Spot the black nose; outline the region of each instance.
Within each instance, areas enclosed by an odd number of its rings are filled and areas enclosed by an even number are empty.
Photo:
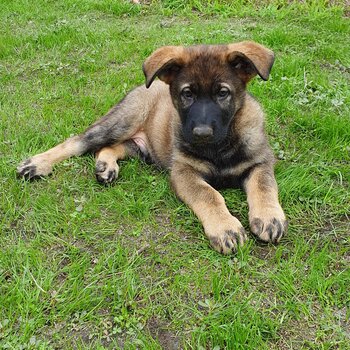
[[[194,127],[192,132],[194,136],[201,139],[205,139],[209,138],[213,136],[213,128],[209,126],[205,125],[202,125]]]

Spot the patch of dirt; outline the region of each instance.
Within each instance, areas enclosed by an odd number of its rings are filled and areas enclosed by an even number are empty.
[[[324,308],[315,301],[313,304],[310,315],[297,319],[290,319],[284,322],[279,332],[279,338],[276,343],[270,344],[270,350],[285,350],[306,348],[311,349],[321,348],[321,346],[326,341],[334,342],[336,344],[341,341],[344,341],[344,336],[350,340],[350,320],[347,314],[346,306],[340,309],[334,308],[331,314],[324,314]],[[334,346],[330,349],[340,349],[341,347]]]
[[[154,339],[158,341],[162,348],[168,350],[181,350],[181,339],[175,334],[169,330],[169,328],[155,317],[151,317],[147,323],[146,328]]]
[[[335,317],[338,319],[339,325],[340,327],[349,339],[350,342],[350,318],[347,314],[347,309],[348,308],[344,307],[341,309],[335,309],[334,312]]]
[[[279,333],[280,337],[278,341],[270,347],[271,350],[275,349],[282,350],[298,349],[302,347],[305,343],[309,342],[313,343],[315,339],[317,329],[316,325],[312,325],[302,322],[298,320],[293,320],[288,323],[288,327],[284,327]]]
[[[262,243],[261,243],[258,241],[256,239],[254,243],[255,245],[253,252],[254,256],[258,257],[260,259],[265,260],[269,260],[273,257],[274,253],[274,250],[272,250],[270,245]]]
[[[337,70],[342,73],[349,74],[350,74],[350,67],[349,67],[342,65],[338,60],[334,63],[336,64],[332,64],[328,62],[322,63],[320,65],[321,67],[330,70]]]

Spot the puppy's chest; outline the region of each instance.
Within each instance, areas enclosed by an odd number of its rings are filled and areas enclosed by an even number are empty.
[[[243,146],[239,145],[238,146],[229,148],[228,150],[217,150],[210,153],[207,151],[202,153],[201,159],[208,165],[207,171],[202,173],[205,180],[215,188],[219,189],[224,188],[240,188],[244,179],[248,176],[250,168],[252,164],[252,158]]]
[[[204,147],[200,149],[190,149],[187,154],[199,160],[205,161],[209,164],[210,168],[214,169],[215,173],[221,174],[225,174],[227,171],[227,169],[231,169],[240,165],[241,164],[250,160],[251,156],[248,151],[246,146],[242,143],[237,143],[233,145],[228,145],[224,147]]]
[[[224,169],[211,168],[207,173],[203,173],[203,178],[212,186],[217,189],[232,188],[241,188],[244,180],[248,175],[250,171],[251,167],[248,165],[244,166],[237,166],[232,168]]]

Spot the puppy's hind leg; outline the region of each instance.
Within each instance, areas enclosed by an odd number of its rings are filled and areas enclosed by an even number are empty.
[[[18,166],[17,171],[18,175],[29,180],[46,176],[50,174],[54,165],[73,156],[78,156],[90,152],[95,152],[101,149],[104,150],[103,154],[116,154],[114,159],[123,158],[122,147],[117,147],[119,143],[112,146],[108,146],[121,139],[123,142],[123,135],[117,135],[111,136],[112,132],[117,133],[113,128],[109,128],[105,119],[105,123],[94,124],[83,133],[79,135],[68,138],[67,140],[43,153],[38,154],[24,161]],[[114,129],[118,128],[114,126]]]
[[[96,164],[95,173],[97,181],[103,184],[107,185],[111,183],[117,179],[119,171],[119,166],[116,161],[126,158],[128,156],[136,156],[138,153],[138,148],[132,140],[128,140],[121,144],[116,144],[102,148],[101,150],[96,153]]]
[[[18,175],[27,179],[31,179],[44,176],[50,174],[54,165],[70,157],[84,154],[90,152],[95,152],[106,146],[117,144],[121,144],[132,137],[141,127],[147,116],[152,105],[152,94],[143,87],[139,87],[130,92],[121,102],[114,107],[103,117],[81,134],[70,138],[60,144],[45,152],[34,156],[24,161],[18,166],[17,171]]]
[[[30,158],[23,161],[17,168],[17,175],[23,177],[29,180],[36,178],[42,177],[48,175],[52,172],[53,165],[68,158],[72,156],[84,154],[85,149],[81,141],[81,136],[79,135],[67,139],[66,141],[54,147],[43,153],[38,154]]]

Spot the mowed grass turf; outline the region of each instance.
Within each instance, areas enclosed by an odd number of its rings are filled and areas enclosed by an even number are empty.
[[[281,1],[167,1],[136,5],[117,0],[3,1],[0,6],[0,157],[0,348],[8,349],[350,349],[350,287],[349,189],[350,167],[350,38],[349,9],[342,7],[342,2],[311,1],[306,3]],[[277,158],[276,173],[282,205],[289,219],[289,232],[278,246],[260,244],[253,239],[234,256],[222,256],[211,249],[195,215],[175,197],[168,184],[168,174],[134,159],[120,162],[121,170],[117,184],[103,188],[94,180],[94,159],[90,155],[65,161],[56,167],[51,177],[30,183],[16,178],[16,165],[25,158],[48,149],[73,134],[79,133],[105,113],[133,87],[144,82],[141,66],[144,59],[159,46],[226,43],[253,39],[274,50],[277,57],[269,81],[254,80],[248,88],[262,104],[267,114],[266,127]],[[226,189],[223,193],[230,210],[248,230],[247,207],[244,192]]]

